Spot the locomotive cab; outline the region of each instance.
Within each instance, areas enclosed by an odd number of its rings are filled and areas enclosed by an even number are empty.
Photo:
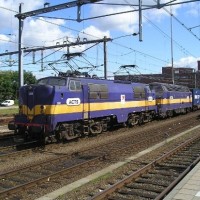
[[[45,138],[47,134],[49,137],[56,134],[54,132],[56,128],[58,122],[69,121],[63,118],[62,117],[62,113],[68,113],[67,105],[71,105],[80,104],[81,88],[80,82],[71,81],[68,90],[68,78],[58,77],[48,77],[39,80],[36,84],[21,87],[19,93],[19,113],[15,117],[14,122],[14,126],[10,124],[8,129],[15,129],[15,133],[19,133],[26,139],[38,139]],[[78,97],[70,99],[70,91],[76,91]]]

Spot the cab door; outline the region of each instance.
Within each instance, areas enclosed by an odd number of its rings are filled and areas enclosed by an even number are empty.
[[[89,95],[89,88],[87,84],[83,84],[85,85],[82,85],[83,96],[82,100],[83,98],[83,113],[82,111],[83,115],[83,120],[88,120],[90,117],[90,110]]]

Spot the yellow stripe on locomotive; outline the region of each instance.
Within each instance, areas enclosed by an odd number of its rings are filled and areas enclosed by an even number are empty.
[[[155,104],[155,100],[149,101],[146,100],[142,101],[127,101],[123,103],[119,102],[108,102],[88,103],[80,103],[79,105],[69,106],[67,104],[51,105],[37,105],[31,109],[30,109],[25,105],[22,106],[21,110],[21,114],[24,114],[29,116],[29,119],[32,119],[32,117],[38,115],[42,114],[51,115],[63,114],[76,113],[83,112],[83,108],[85,112],[87,112],[111,110],[126,108],[133,108],[150,106],[154,106]]]

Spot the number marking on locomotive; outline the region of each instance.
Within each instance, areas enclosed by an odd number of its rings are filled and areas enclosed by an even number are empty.
[[[79,98],[68,98],[66,102],[68,104],[66,105],[72,106],[76,105],[80,105],[81,102]]]

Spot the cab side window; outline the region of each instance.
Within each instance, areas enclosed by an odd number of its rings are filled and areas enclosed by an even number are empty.
[[[92,99],[108,99],[108,86],[105,84],[88,84],[89,88],[89,98]]]
[[[70,80],[69,85],[69,90],[72,91],[80,91],[81,89],[81,82],[76,80]]]

